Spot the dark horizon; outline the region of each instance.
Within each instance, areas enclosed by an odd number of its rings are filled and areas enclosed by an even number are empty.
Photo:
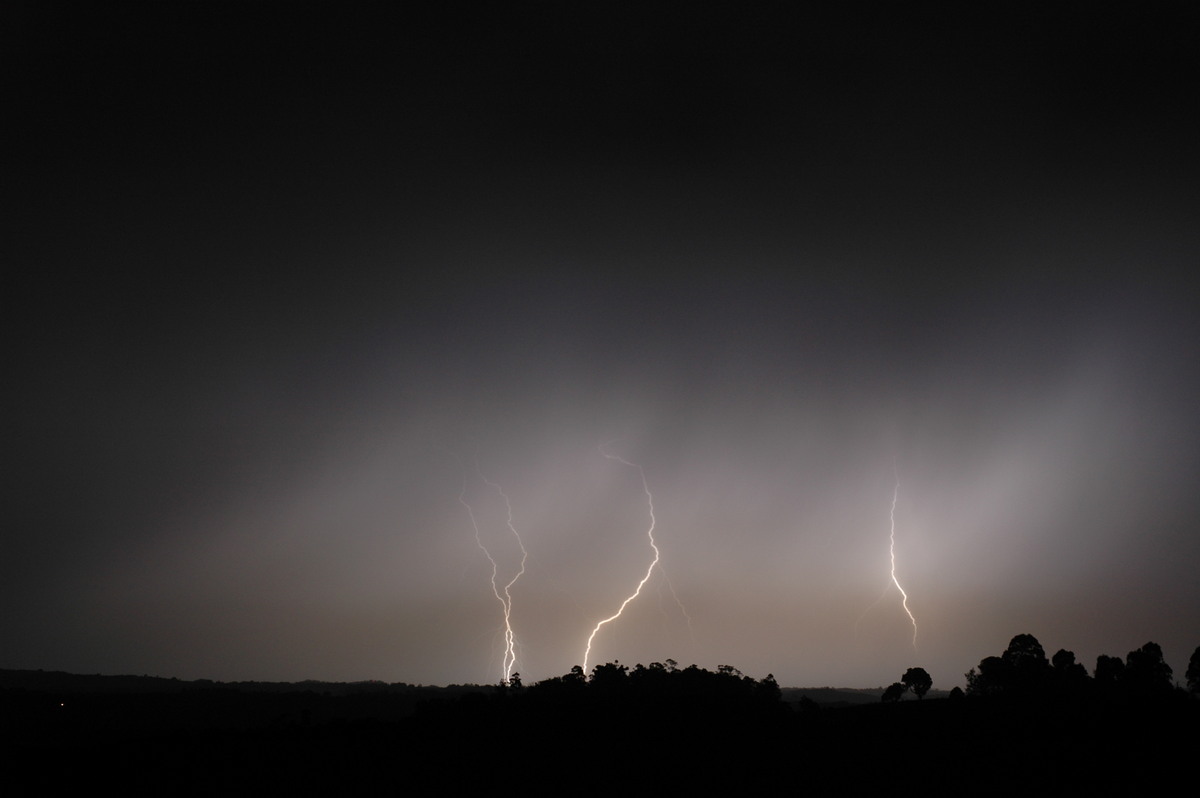
[[[588,635],[648,574],[649,488],[661,561],[623,617],[600,630],[589,662],[726,664],[788,684],[884,685],[920,666],[944,689],[1018,633],[1073,651],[1085,666],[1156,641],[1179,677],[1199,639],[1200,316],[1191,284],[1200,258],[1200,155],[1195,140],[1198,9],[1179,2],[1109,13],[1091,8],[805,10],[788,5],[575,9],[523,2],[502,9],[348,10],[322,4],[116,3],[88,10],[38,3],[0,12],[7,133],[4,318],[6,531],[0,566],[0,667],[217,679],[494,683],[504,672],[503,616],[470,517],[505,583],[520,567],[507,507],[529,557],[510,593],[517,671],[530,683],[580,665]],[[918,625],[917,646],[890,572],[892,517],[896,573]]]

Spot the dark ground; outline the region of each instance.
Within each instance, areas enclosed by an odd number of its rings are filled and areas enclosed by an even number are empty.
[[[980,698],[907,700],[900,703],[800,709],[781,701],[752,705],[689,697],[687,703],[612,696],[584,703],[529,701],[530,691],[504,693],[495,688],[422,688],[405,685],[216,685],[143,679],[141,692],[112,676],[105,693],[92,677],[75,677],[86,691],[5,686],[0,690],[3,712],[4,785],[7,795],[38,794],[105,786],[136,794],[209,795],[271,792],[392,794],[417,790],[492,789],[511,782],[523,789],[641,792],[717,787],[744,790],[812,789],[862,794],[883,788],[980,794],[1009,794],[1033,789],[1088,790],[1140,789],[1186,775],[1200,739],[1200,703],[1177,690],[1152,701],[1075,699],[1004,702]]]

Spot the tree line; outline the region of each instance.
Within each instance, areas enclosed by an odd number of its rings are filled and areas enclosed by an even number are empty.
[[[491,697],[480,693],[466,697],[472,711],[573,712],[583,711],[610,715],[635,705],[641,713],[667,708],[674,712],[702,707],[708,712],[775,713],[788,707],[773,674],[758,681],[729,665],[719,665],[715,672],[693,665],[681,668],[674,659],[630,667],[617,661],[596,665],[589,674],[577,665],[566,674],[525,685],[518,674],[496,686]],[[1031,634],[1015,635],[1001,655],[986,657],[966,674],[966,690],[954,687],[949,698],[1049,698],[1060,695],[1082,698],[1151,698],[1176,692],[1172,668],[1165,662],[1160,645],[1150,642],[1128,654],[1125,659],[1100,655],[1092,675],[1076,659],[1074,652],[1061,649],[1048,658],[1040,642]],[[882,703],[896,703],[909,692],[922,700],[933,686],[932,676],[922,667],[912,667],[882,692]],[[1200,646],[1192,655],[1186,674],[1186,692],[1200,695]],[[800,708],[807,711],[816,707],[812,701],[801,699]]]
[[[1001,656],[988,656],[965,674],[968,696],[1007,697],[1065,695],[1129,698],[1163,696],[1174,691],[1173,669],[1166,663],[1160,645],[1150,642],[1128,653],[1125,659],[1101,654],[1091,676],[1070,650],[1060,649],[1049,659],[1038,639],[1029,633],[1014,636]],[[1200,694],[1200,646],[1191,655],[1185,676],[1187,693]]]

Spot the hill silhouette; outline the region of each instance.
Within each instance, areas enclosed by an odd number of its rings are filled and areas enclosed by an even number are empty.
[[[669,662],[629,667],[614,661],[525,686],[517,676],[507,684],[434,687],[382,682],[300,683],[183,681],[146,676],[91,676],[39,671],[0,671],[0,737],[12,761],[7,780],[24,788],[115,785],[133,794],[247,794],[251,792],[397,791],[431,783],[468,789],[496,789],[505,782],[538,788],[635,791],[716,788],[767,790],[793,787],[859,792],[896,788],[1002,794],[1023,783],[1070,789],[1135,789],[1149,778],[1184,776],[1200,738],[1200,699],[1162,679],[1169,671],[1151,643],[1131,653],[1115,686],[1084,671],[1060,651],[1050,662],[1033,636],[1020,635],[1000,657],[987,657],[968,676],[968,693],[929,693],[923,700],[881,701],[884,690],[780,689],[771,676],[756,680],[727,665],[713,671]]]

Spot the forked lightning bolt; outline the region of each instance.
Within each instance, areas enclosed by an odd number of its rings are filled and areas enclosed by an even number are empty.
[[[891,579],[901,594],[903,608],[912,622],[913,630],[912,644],[916,651],[917,627],[917,622],[907,603],[908,596],[900,584],[896,576],[895,553],[895,510],[898,500],[899,478],[897,474],[890,514],[890,522],[891,526],[890,535]]]
[[[620,617],[627,605],[637,598],[643,587],[649,580],[660,559],[660,553],[653,535],[656,524],[652,495],[642,466],[628,461],[618,456],[610,454],[602,444],[600,449],[602,456],[638,470],[641,478],[649,509],[650,523],[647,534],[651,548],[654,554],[653,559],[643,577],[632,594],[627,597],[613,615],[598,622],[588,638],[583,657],[583,672],[587,673],[588,663],[590,652],[594,638],[602,627]]]
[[[473,528],[477,545],[487,558],[491,566],[491,585],[495,596],[502,606],[505,630],[505,649],[502,665],[502,682],[508,682],[511,678],[516,660],[515,649],[515,637],[512,624],[512,599],[511,590],[524,573],[527,560],[527,551],[513,521],[513,513],[510,500],[499,484],[490,481],[482,473],[476,460],[476,471],[482,481],[488,486],[494,488],[505,503],[507,515],[506,525],[516,540],[522,555],[519,568],[513,577],[501,588],[498,581],[498,564],[483,541],[473,509],[466,499],[466,474],[464,469],[463,484],[458,500],[467,511]]]

